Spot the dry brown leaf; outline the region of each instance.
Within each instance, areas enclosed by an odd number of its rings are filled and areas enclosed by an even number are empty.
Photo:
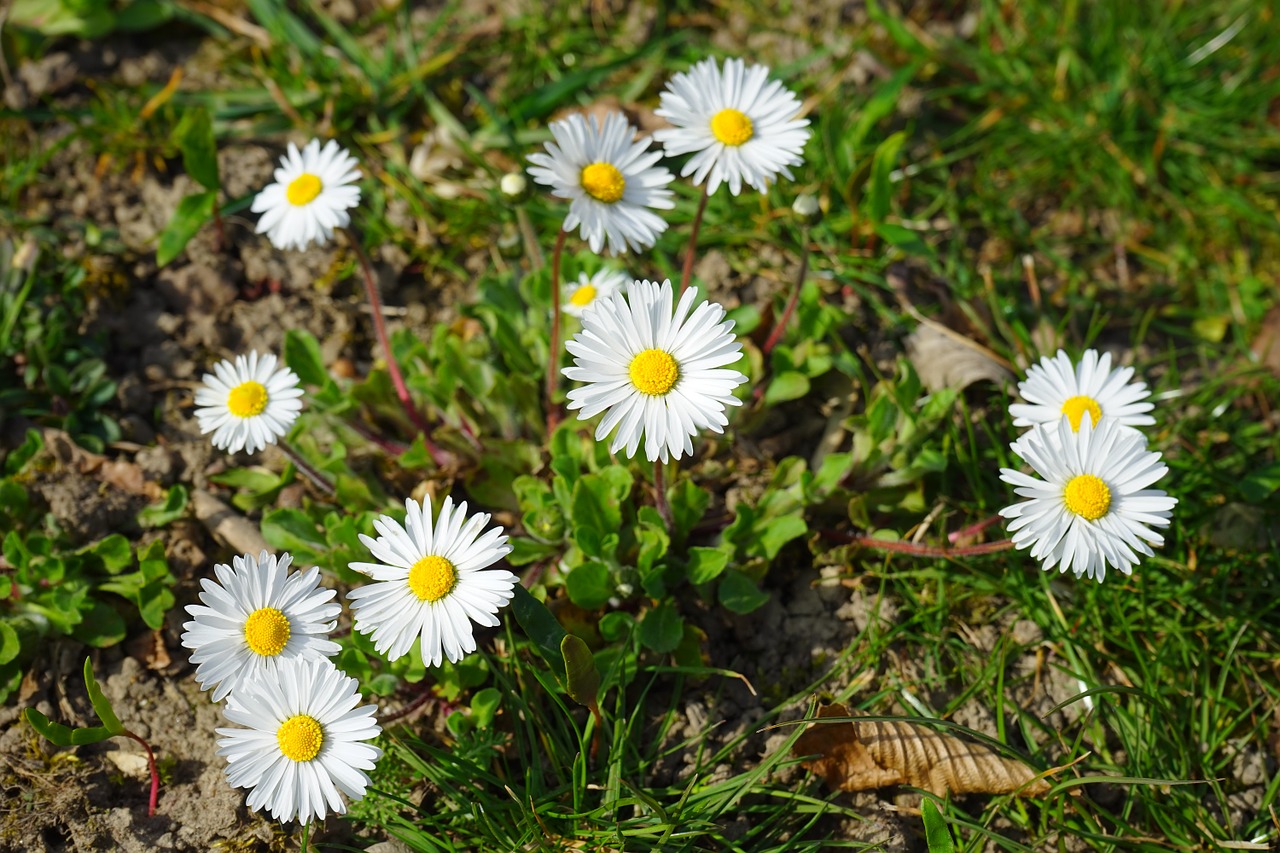
[[[831,787],[848,792],[898,785],[911,785],[939,796],[975,793],[994,794],[1043,795],[1050,786],[1025,764],[1001,756],[985,746],[906,720],[813,724],[796,742],[792,752],[797,755],[817,754],[821,757],[804,763],[805,768],[822,775]],[[818,718],[850,716],[846,707],[837,703],[819,709]]]
[[[1006,362],[988,349],[936,322],[921,317],[921,324],[906,339],[907,354],[925,386],[933,392],[948,388],[961,390],[978,381],[987,380],[1000,384],[1012,378],[1013,374]]]
[[[1251,350],[1256,358],[1275,373],[1280,375],[1280,304],[1270,310],[1264,319],[1255,338],[1251,345]]]
[[[215,539],[238,553],[249,553],[255,556],[264,550],[271,550],[256,525],[211,494],[203,490],[197,489],[192,492],[191,498],[195,516],[206,528]]]

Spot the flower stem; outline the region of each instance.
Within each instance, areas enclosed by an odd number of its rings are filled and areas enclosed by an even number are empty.
[[[383,350],[387,367],[400,402],[407,415],[422,435],[425,447],[437,465],[443,467],[451,461],[448,454],[441,450],[430,438],[430,426],[413,403],[391,348],[383,317],[381,302],[369,259],[352,229],[346,229],[348,240],[358,257],[369,302],[376,336]]]
[[[807,275],[810,255],[809,226],[806,222],[801,228],[801,261],[798,275],[787,303],[773,330],[763,346],[762,351],[766,357],[780,340],[791,317],[794,312],[804,281]]]
[[[336,493],[334,484],[317,469],[312,466],[303,458],[299,452],[286,441],[281,440],[278,445],[295,467],[301,473],[315,485],[332,498]]]
[[[1012,549],[1015,545],[1011,539],[959,547],[934,546],[904,541],[880,539],[872,536],[856,536],[843,533],[827,532],[828,537],[859,547],[926,558],[937,557],[953,558],[982,555],[1001,552]]]
[[[552,315],[546,384],[546,434],[549,442],[554,429],[559,422],[559,408],[555,398],[558,386],[559,343],[561,315],[560,296],[560,276],[561,262],[567,231],[560,229],[553,251],[550,284],[552,299]]]
[[[690,237],[684,261],[680,286],[678,295],[683,294],[687,288],[691,279],[693,262],[696,254],[696,245],[701,225],[709,197],[708,189],[709,183],[704,182],[702,192],[690,233]]]
[[[309,840],[310,820],[302,825],[302,836],[300,848],[300,853],[307,853],[309,846]]]
[[[958,541],[974,536],[994,524],[999,523],[1003,517],[999,515],[995,515],[974,524],[965,527],[948,534],[948,542],[953,544]]]
[[[661,459],[654,460],[654,483],[656,498],[656,507],[669,533],[674,532],[674,523],[673,516],[667,496],[665,481],[665,466]]]
[[[123,734],[141,744],[147,754],[151,783],[149,798],[148,816],[153,817],[156,812],[160,779],[153,751],[147,741],[140,736],[126,729]]]
[[[515,212],[518,228],[532,269],[536,271],[544,266],[545,260],[535,233],[523,204],[517,204]]]

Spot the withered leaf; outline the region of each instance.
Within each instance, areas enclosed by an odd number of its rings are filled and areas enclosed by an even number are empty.
[[[939,323],[922,317],[920,324],[906,339],[907,354],[921,380],[930,391],[935,392],[947,388],[960,390],[983,379],[1000,385],[1014,375],[1006,362],[990,350]]]
[[[906,720],[813,724],[798,738],[792,751],[797,755],[819,754],[819,758],[804,762],[806,768],[823,776],[832,788],[851,792],[895,785],[910,785],[938,795],[993,794],[1043,795],[1050,786],[1025,764],[1002,756],[983,745]],[[850,716],[846,707],[837,703],[819,709],[818,718]]]

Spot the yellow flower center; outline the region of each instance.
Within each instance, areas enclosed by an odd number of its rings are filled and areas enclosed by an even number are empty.
[[[303,206],[312,202],[319,194],[323,188],[321,180],[315,175],[308,173],[304,173],[292,181],[286,189],[286,198],[293,206]]]
[[[1111,502],[1111,491],[1104,481],[1090,473],[1073,477],[1067,484],[1064,491],[1064,499],[1067,509],[1088,521],[1095,521],[1108,513]]]
[[[584,307],[591,303],[595,298],[598,290],[592,285],[588,283],[577,288],[570,298],[570,303],[578,307]]]
[[[256,654],[267,657],[278,655],[286,645],[291,635],[291,627],[288,619],[280,610],[268,607],[259,609],[250,614],[245,622],[244,631],[246,641],[250,649]]]
[[[661,396],[667,394],[676,384],[680,376],[678,364],[670,354],[660,349],[648,349],[635,356],[629,365],[629,376],[634,386],[642,393],[652,396]]]
[[[441,556],[429,555],[420,559],[411,567],[408,578],[408,586],[420,600],[434,602],[443,598],[453,590],[457,582],[457,570],[453,563]]]
[[[581,186],[592,197],[599,201],[610,204],[617,202],[622,198],[625,188],[626,182],[621,172],[611,164],[603,162],[597,162],[584,167],[581,173]]]
[[[310,715],[298,714],[285,721],[278,730],[277,737],[279,747],[284,756],[296,762],[310,761],[318,755],[324,743],[324,731],[320,723]]]
[[[262,384],[256,381],[250,380],[237,386],[230,391],[227,401],[227,407],[231,414],[242,419],[259,415],[265,410],[269,398],[267,390]]]
[[[750,140],[754,134],[752,120],[739,110],[728,108],[720,111],[713,116],[710,123],[711,130],[716,139],[725,145],[734,146],[739,146]]]
[[[1083,415],[1086,411],[1090,416],[1092,425],[1096,427],[1100,421],[1102,412],[1098,403],[1090,397],[1084,396],[1076,396],[1068,399],[1062,404],[1061,413],[1067,416],[1073,431],[1078,433],[1082,420]]]

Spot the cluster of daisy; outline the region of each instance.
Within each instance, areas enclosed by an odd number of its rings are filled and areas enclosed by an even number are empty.
[[[1038,478],[1012,469],[1001,469],[1001,477],[1025,500],[1002,509],[999,514],[1009,519],[1014,547],[1029,550],[1046,571],[1054,568],[1103,581],[1108,566],[1129,575],[1141,556],[1152,556],[1152,545],[1163,545],[1163,537],[1152,528],[1168,526],[1176,499],[1152,487],[1167,471],[1159,453],[1148,449],[1146,437],[1137,427],[1155,424],[1145,382],[1131,382],[1135,370],[1130,367],[1111,369],[1111,355],[1087,350],[1077,365],[1061,350],[1030,368],[1018,391],[1026,403],[1010,405],[1014,426],[1031,428],[1011,444],[1011,450],[1033,469]]]

